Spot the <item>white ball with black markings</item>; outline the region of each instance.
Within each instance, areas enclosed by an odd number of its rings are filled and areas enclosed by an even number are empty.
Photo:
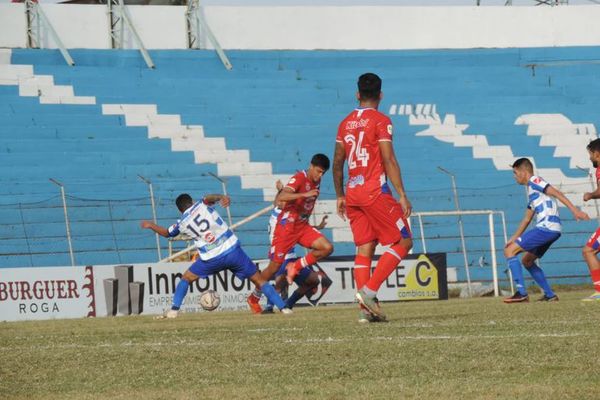
[[[199,301],[200,306],[207,311],[212,311],[218,308],[220,304],[221,300],[220,296],[216,291],[212,290],[205,290],[201,295]]]

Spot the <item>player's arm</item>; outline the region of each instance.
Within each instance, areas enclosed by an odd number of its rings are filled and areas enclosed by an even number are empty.
[[[318,189],[313,189],[307,192],[296,193],[291,187],[285,186],[282,190],[277,197],[277,201],[282,201],[286,202],[289,201],[293,201],[301,198],[316,197],[320,194]]]
[[[514,234],[510,237],[506,245],[507,246],[511,243],[513,243],[518,237],[522,235],[529,225],[535,214],[534,210],[527,208],[523,217],[517,229]]]
[[[597,183],[596,191],[584,193],[583,198],[584,201],[586,201],[594,199],[599,199],[600,197],[600,180],[599,180],[595,183]]]
[[[343,183],[344,178],[343,169],[344,164],[346,155],[344,145],[340,142],[336,142],[334,153],[333,166],[332,172],[336,194],[337,202],[337,212],[340,217],[345,221],[345,197]]]
[[[275,185],[277,192],[273,201],[273,205],[276,206],[278,205],[279,201],[279,195],[281,192],[284,186],[281,180],[277,180],[275,184]]]
[[[406,195],[403,184],[400,167],[395,156],[393,146],[391,141],[379,141],[379,146],[386,174],[400,197],[399,201],[404,210],[406,218],[408,218],[412,211],[412,206]]]
[[[141,228],[145,229],[149,229],[160,235],[164,237],[170,237],[168,229],[161,226],[157,225],[150,221],[145,220],[141,222]]]
[[[206,204],[211,206],[218,202],[222,207],[228,207],[230,204],[230,197],[222,194],[209,194],[205,196],[204,195],[203,202]]]
[[[548,185],[545,190],[545,193],[551,196],[556,198],[570,210],[573,214],[576,220],[589,220],[590,218],[588,214],[582,211],[578,208],[572,204],[572,203],[561,191],[557,189],[552,186]]]

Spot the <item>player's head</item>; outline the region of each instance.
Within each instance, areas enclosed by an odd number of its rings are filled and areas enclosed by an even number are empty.
[[[328,157],[324,154],[318,153],[313,156],[311,160],[310,165],[308,172],[309,178],[314,182],[318,182],[321,178],[327,171],[330,167],[330,161]]]
[[[513,172],[515,181],[522,185],[527,183],[529,179],[533,174],[533,165],[529,159],[525,158],[518,158],[512,165]]]
[[[186,210],[194,204],[192,197],[189,194],[185,193],[184,194],[180,194],[176,199],[176,204],[179,211],[183,213]]]
[[[357,98],[360,102],[379,102],[382,97],[381,86],[382,88],[382,81],[379,76],[373,73],[365,73],[359,77],[357,84],[358,87]]]
[[[594,168],[597,168],[600,162],[600,138],[599,138],[590,142],[586,147],[588,151],[590,160],[592,163]]]

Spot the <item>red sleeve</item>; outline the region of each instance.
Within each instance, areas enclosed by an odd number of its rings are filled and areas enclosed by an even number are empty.
[[[595,174],[597,182],[600,181],[600,167],[598,167],[597,169],[596,167],[596,172]]]
[[[298,172],[293,176],[292,176],[288,182],[285,187],[292,189],[296,194],[300,188],[301,188],[304,181],[304,174],[301,170],[300,172]]]
[[[386,116],[381,116],[383,117],[377,120],[376,127],[376,135],[377,141],[392,141],[392,135],[393,129],[391,120]]]
[[[344,124],[345,120],[338,126],[338,130],[336,138],[336,142],[343,143],[343,138],[345,129],[343,129]]]

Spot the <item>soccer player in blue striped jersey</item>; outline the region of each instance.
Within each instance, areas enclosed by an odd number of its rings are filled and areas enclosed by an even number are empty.
[[[190,284],[200,278],[206,278],[223,270],[230,270],[240,279],[250,279],[281,312],[287,314],[291,313],[273,286],[262,277],[256,265],[243,250],[237,237],[226,224],[213,206],[218,203],[223,207],[228,207],[231,199],[226,195],[214,194],[207,195],[200,201],[194,202],[188,194],[180,194],[176,200],[176,205],[182,214],[180,219],[168,229],[148,221],[142,221],[141,228],[149,229],[164,237],[174,237],[182,233],[190,237],[194,240],[199,252],[199,257],[183,275],[175,290],[171,309],[164,314],[162,318],[174,318],[178,316],[179,310],[187,293]]]
[[[529,301],[529,297],[524,284],[522,265],[526,267],[536,283],[542,288],[544,295],[538,301],[558,301],[558,296],[554,293],[547,280],[542,269],[534,261],[542,257],[549,248],[561,235],[562,225],[559,214],[556,198],[567,207],[573,214],[576,220],[589,220],[590,216],[573,205],[569,199],[559,190],[555,188],[538,176],[534,174],[533,165],[528,158],[520,158],[514,162],[512,166],[515,181],[519,184],[527,186],[528,202],[525,214],[515,233],[509,240],[505,247],[504,251],[516,288],[514,295],[504,299],[504,303],[516,303]],[[535,214],[536,218],[536,227],[525,232]],[[517,256],[522,252],[525,252],[520,262]]]

